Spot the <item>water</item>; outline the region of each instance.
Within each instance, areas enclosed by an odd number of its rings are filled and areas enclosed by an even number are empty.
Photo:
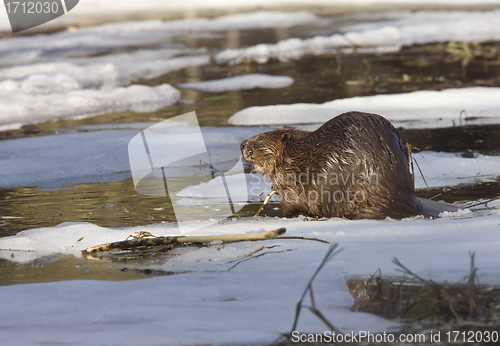
[[[215,64],[174,72],[153,80],[138,80],[137,84],[156,85],[164,83],[175,85],[179,83],[214,79],[247,73],[262,73],[291,76],[296,81],[292,86],[280,89],[236,91],[216,94],[182,89],[182,101],[159,111],[143,114],[131,112],[112,113],[80,120],[60,120],[31,125],[19,130],[0,133],[0,139],[45,135],[53,131],[82,130],[81,126],[99,124],[139,122],[156,122],[195,110],[201,126],[227,126],[227,119],[237,111],[251,106],[298,103],[320,103],[340,98],[428,89],[437,90],[452,87],[481,85],[500,86],[500,64],[492,64],[477,57],[464,69],[460,57],[447,53],[440,44],[406,48],[397,53],[381,55],[356,55],[306,57],[296,61],[286,62],[273,61],[264,65],[246,64],[231,66],[219,66]],[[63,222],[88,222],[107,227],[124,227],[176,221],[170,200],[137,195],[131,179],[121,181],[80,184],[51,189],[29,186],[0,189],[0,237],[9,236],[26,229],[55,226]],[[125,267],[133,269],[144,267],[153,263],[138,261],[125,264],[107,261],[93,263],[86,259],[60,255],[41,263],[18,264],[0,259],[2,284],[7,284],[74,279],[105,279],[114,280],[140,278],[149,274],[119,271]],[[459,126],[442,129],[408,130],[399,129],[403,140],[422,150],[457,152],[470,156],[476,153],[495,155],[500,154],[500,125],[485,126]],[[239,47],[265,42],[274,42],[289,37],[300,37],[304,30],[332,32],[336,28],[308,27],[300,30],[283,28],[229,32],[204,38],[178,40],[189,47],[205,46],[214,51],[227,47]],[[458,186],[453,188],[421,190],[416,193],[420,196],[453,202],[500,196],[500,185],[497,180],[472,186]],[[254,202],[242,209],[237,216],[252,216],[260,205]],[[273,210],[278,204],[270,204],[263,214],[270,216],[281,216],[281,210]],[[486,50],[500,47],[499,43],[482,43],[479,48]],[[210,216],[196,215],[200,219]]]

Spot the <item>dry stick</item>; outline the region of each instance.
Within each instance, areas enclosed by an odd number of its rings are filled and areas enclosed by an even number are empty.
[[[275,190],[271,191],[272,192],[268,194],[262,205],[255,215],[255,216],[259,216],[260,214],[263,210],[265,206],[273,195],[275,194]]]
[[[278,229],[266,232],[247,234],[225,235],[203,236],[187,236],[167,237],[145,238],[127,240],[123,241],[104,244],[88,248],[81,252],[83,255],[102,251],[108,251],[114,249],[127,249],[132,247],[165,245],[179,243],[209,243],[213,241],[221,241],[227,243],[249,240],[258,240],[274,238],[286,233],[286,228],[283,227]]]

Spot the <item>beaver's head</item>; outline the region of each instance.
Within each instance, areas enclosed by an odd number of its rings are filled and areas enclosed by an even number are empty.
[[[240,146],[244,160],[252,164],[252,168],[255,172],[270,176],[272,175],[278,162],[283,155],[283,151],[291,137],[291,132],[287,130],[276,130],[260,134],[242,142]]]

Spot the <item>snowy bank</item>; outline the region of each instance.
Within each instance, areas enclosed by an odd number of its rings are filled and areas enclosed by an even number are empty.
[[[249,74],[216,80],[178,84],[178,87],[191,89],[208,92],[215,92],[213,93],[239,90],[246,90],[258,88],[273,89],[286,87],[293,84],[293,78],[286,76],[276,76],[261,74]]]
[[[365,53],[379,53],[399,51],[403,46],[408,46],[419,44],[454,41],[459,42],[469,42],[491,40],[500,40],[500,10],[479,12],[449,11],[432,12],[428,11],[406,13],[401,19],[354,25],[343,28],[343,32],[329,36],[317,36],[305,39],[293,38],[280,41],[275,44],[261,44],[245,48],[235,49],[227,49],[215,55],[215,60],[220,64],[233,64],[250,60],[260,63],[265,63],[270,59],[277,59],[281,61],[295,60],[307,55],[318,55],[340,51],[344,53],[360,52]]]
[[[380,114],[392,122],[394,126],[406,128],[431,128],[461,125],[500,123],[500,88],[490,87],[473,87],[458,89],[447,89],[440,91],[418,91],[406,93],[355,97],[335,100],[320,104],[299,104],[250,107],[236,113],[227,121],[233,125],[281,125],[304,124],[321,124],[342,113],[350,111],[359,111]]]

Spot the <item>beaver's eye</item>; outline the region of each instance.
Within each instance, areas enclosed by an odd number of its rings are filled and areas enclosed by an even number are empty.
[[[263,136],[259,136],[258,141],[263,141],[264,137],[263,139]]]

